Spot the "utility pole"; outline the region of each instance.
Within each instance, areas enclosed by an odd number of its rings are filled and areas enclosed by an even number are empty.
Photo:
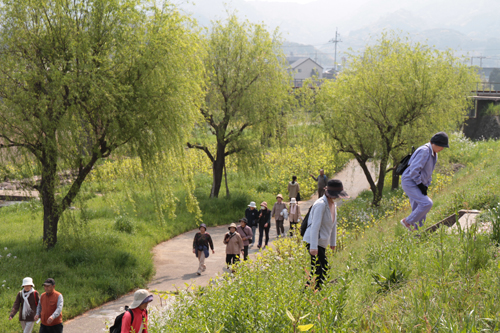
[[[480,55],[482,56],[476,57],[480,59],[480,68],[484,67],[482,65],[482,60],[486,58],[487,58],[487,57]]]
[[[336,72],[337,70],[337,45],[339,42],[343,42],[338,38],[340,38],[340,34],[338,34],[338,28],[336,28],[335,39],[330,39],[332,40],[328,41],[335,44],[335,51],[334,64],[334,68]]]

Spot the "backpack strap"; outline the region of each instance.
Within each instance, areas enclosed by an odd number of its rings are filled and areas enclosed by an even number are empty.
[[[131,317],[131,325],[133,325],[134,317],[133,311],[130,309],[126,310],[130,313]]]
[[[37,308],[38,304],[38,293],[35,289],[34,293],[35,299],[35,305]]]

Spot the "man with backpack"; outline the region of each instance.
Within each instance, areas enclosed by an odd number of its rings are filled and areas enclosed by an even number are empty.
[[[324,170],[320,168],[319,173],[320,173],[317,178],[316,176],[315,178],[313,174],[310,174],[311,177],[316,181],[317,181],[318,191],[318,198],[321,198],[325,193],[325,188],[327,185],[328,179],[326,175],[324,174]]]
[[[153,299],[153,295],[144,289],[138,289],[134,294],[134,300],[132,304],[128,310],[124,313],[122,318],[121,333],[147,333],[148,316],[147,309],[148,305]]]
[[[303,239],[311,256],[311,271],[316,277],[314,289],[320,290],[328,271],[328,263],[326,255],[326,249],[329,245],[332,250],[335,250],[336,244],[337,222],[337,215],[336,202],[349,197],[344,190],[342,181],[333,179],[328,181],[325,191],[325,195],[316,200],[309,212],[306,221],[307,224]]]
[[[410,215],[400,221],[403,226],[410,231],[417,230],[422,227],[428,213],[433,206],[433,202],[428,196],[428,186],[430,186],[434,169],[437,162],[438,154],[445,148],[449,148],[448,140],[448,135],[444,132],[438,132],[431,138],[430,142],[418,148],[411,156],[407,168],[403,173],[401,181],[402,187],[406,194],[410,200],[412,211]]]

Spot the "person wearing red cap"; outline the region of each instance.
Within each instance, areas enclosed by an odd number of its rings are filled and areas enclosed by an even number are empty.
[[[148,316],[147,309],[148,305],[153,299],[153,295],[144,289],[138,289],[134,294],[134,300],[128,311],[126,311],[123,316],[122,321],[121,333],[147,333]],[[132,316],[129,311],[132,311],[133,315],[133,321]]]
[[[39,333],[63,333],[62,315],[63,303],[63,295],[55,290],[55,282],[53,278],[48,278],[43,285],[45,292],[41,296],[37,308],[36,315],[34,319],[36,322],[40,317],[41,321],[41,324]]]

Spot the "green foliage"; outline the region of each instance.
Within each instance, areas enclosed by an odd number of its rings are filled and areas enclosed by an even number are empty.
[[[152,332],[166,331],[171,332],[213,332],[221,328],[221,332],[293,332],[306,331],[312,327],[316,330],[325,331],[335,331],[350,326],[343,321],[345,304],[349,301],[346,295],[351,280],[350,273],[336,270],[332,274],[338,282],[325,285],[325,289],[329,296],[325,297],[305,286],[307,279],[303,269],[309,265],[309,256],[298,238],[290,238],[275,241],[275,250],[264,251],[255,261],[248,261],[238,265],[235,277],[225,274],[213,280],[213,284],[203,289],[204,293],[193,302],[194,293],[183,291],[179,293],[171,307],[166,307],[150,312],[151,324],[148,328]]]
[[[341,251],[328,254],[331,269],[329,283],[320,293],[312,293],[303,287],[309,273],[308,255],[298,239],[290,238],[278,241],[275,250],[265,251],[253,261],[238,265],[234,276],[225,275],[216,279],[211,286],[203,288],[203,294],[187,291],[181,292],[169,307],[164,307],[152,313],[150,331],[195,332],[220,330],[224,332],[273,331],[298,331],[301,324],[313,331],[359,332],[402,331],[470,332],[479,331],[497,331],[500,327],[500,305],[497,300],[500,290],[500,251],[488,234],[481,233],[478,228],[448,233],[444,228],[433,234],[421,233],[421,238],[409,233],[398,223],[410,211],[408,200],[401,192],[387,190],[379,208],[371,206],[369,194],[365,193],[355,200],[343,204],[339,209],[339,239],[342,243]],[[453,163],[459,158],[467,166],[452,177],[448,175],[434,175],[434,182],[429,192],[435,204],[425,224],[430,225],[463,208],[481,209],[498,206],[492,194],[500,191],[496,161],[500,158],[500,142],[493,141],[472,143],[460,136],[452,136],[453,148],[444,154],[439,163]],[[440,170],[448,172],[447,166],[439,166]]]
[[[133,221],[127,216],[120,215],[115,218],[114,228],[118,231],[124,232],[129,234],[133,234],[135,231],[135,225]]]
[[[486,115],[495,116],[499,116],[500,114],[500,104],[490,103],[486,109],[484,110],[484,114]]]
[[[167,3],[131,0],[61,1],[4,0],[0,8],[1,71],[0,86],[0,160],[8,159],[16,166],[36,164],[43,177],[39,186],[44,207],[44,241],[49,248],[57,242],[57,223],[62,214],[73,202],[88,174],[100,159],[108,156],[120,146],[126,145],[130,152],[140,155],[146,172],[151,175],[153,187],[158,178],[153,167],[157,159],[165,156],[178,158],[178,163],[183,161],[183,146],[197,116],[197,110],[202,97],[200,88],[203,69],[198,37],[189,19]],[[71,170],[72,185],[65,188],[65,192],[56,196],[61,171]]]
[[[284,114],[288,106],[289,96],[288,92],[290,77],[284,66],[281,39],[277,32],[269,33],[264,25],[251,23],[247,21],[241,22],[235,14],[230,14],[226,21],[214,21],[206,39],[207,53],[203,60],[206,70],[206,89],[205,104],[199,109],[204,121],[199,124],[195,136],[187,147],[199,149],[204,152],[212,164],[213,182],[210,197],[218,197],[227,156],[236,154],[240,167],[256,166],[262,143],[269,143],[269,138],[282,137],[287,124]]]
[[[374,45],[367,46],[362,54],[351,56],[352,61],[347,69],[334,81],[325,82],[314,98],[315,105],[324,126],[324,131],[340,145],[340,151],[350,153],[363,167],[371,158],[379,162],[377,180],[365,169],[365,173],[373,193],[373,204],[378,205],[381,201],[387,169],[393,160],[399,160],[409,149],[413,145],[418,146],[426,142],[436,131],[453,129],[462,122],[467,112],[470,101],[467,97],[476,78],[476,74],[449,51],[440,52],[427,45],[413,42],[394,33],[384,33]]]

